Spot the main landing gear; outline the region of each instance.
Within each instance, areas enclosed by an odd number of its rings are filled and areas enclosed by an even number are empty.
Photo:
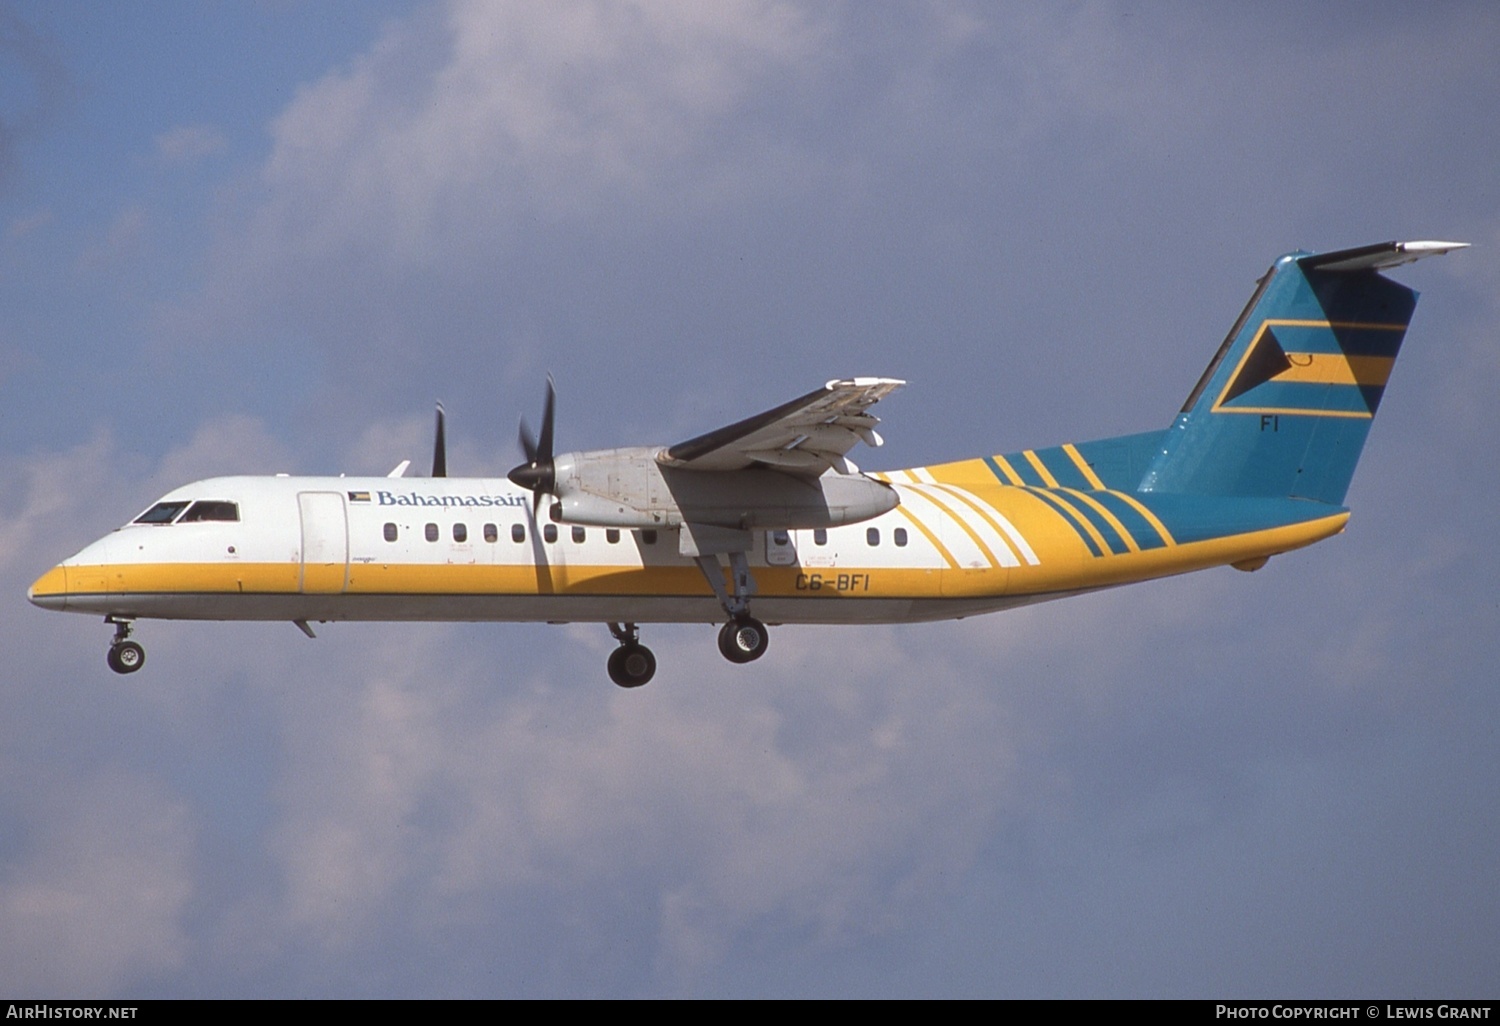
[[[747,615],[742,615],[732,619],[721,627],[718,637],[718,643],[721,654],[731,662],[744,664],[760,658],[767,650],[769,637],[767,629],[763,623]]]
[[[756,588],[745,552],[728,552],[733,590],[732,595],[725,586],[722,571],[715,556],[701,555],[695,557],[695,561],[710,585],[729,619],[719,632],[718,643],[721,654],[730,661],[739,664],[751,662],[761,657],[767,649],[769,640],[767,627],[749,614],[750,597],[755,594]]]
[[[652,679],[656,670],[656,659],[651,650],[639,642],[637,625],[633,623],[609,623],[610,632],[620,644],[610,656],[607,665],[608,672],[613,682],[624,688],[634,688],[644,685]]]
[[[741,664],[752,662],[765,654],[769,643],[769,633],[766,625],[749,614],[749,601],[756,589],[744,552],[731,552],[729,556],[733,587],[733,594],[726,588],[723,573],[716,557],[699,555],[695,560],[729,618],[719,631],[718,646],[721,653],[730,662]],[[619,645],[609,657],[607,667],[611,679],[624,689],[638,687],[652,680],[656,669],[656,659],[650,649],[640,643],[637,623],[608,623],[609,630]]]
[[[105,622],[115,625],[115,633],[106,657],[107,664],[115,672],[121,674],[134,673],[144,665],[145,659],[144,648],[138,643],[128,640],[134,622],[129,618],[106,616]]]

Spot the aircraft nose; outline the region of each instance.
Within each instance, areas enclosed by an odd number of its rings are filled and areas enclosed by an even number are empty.
[[[33,604],[46,609],[61,610],[66,608],[68,592],[66,567],[59,565],[53,567],[36,580],[28,589],[27,597]]]

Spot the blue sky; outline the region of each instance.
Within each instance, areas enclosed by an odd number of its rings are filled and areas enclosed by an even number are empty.
[[[1497,304],[1500,300],[1499,15],[1491,4],[1342,5],[469,3],[287,3],[0,5],[0,582],[12,641],[0,680],[0,990],[65,995],[1484,996],[1500,956],[1496,548]],[[225,472],[379,473],[428,452],[432,400],[450,410],[450,470],[493,474],[514,463],[517,416],[536,416],[548,371],[558,383],[560,446],[669,443],[777,403],[837,375],[909,378],[881,408],[887,447],[854,458],[882,470],[1164,426],[1276,255],[1396,238],[1460,239],[1473,249],[1395,272],[1424,295],[1352,490],[1348,533],[1247,576],[1227,569],[960,623],[865,629],[781,628],[753,668],[724,663],[706,626],[650,628],[659,677],[637,694],[608,685],[602,625],[330,625],[310,642],[288,624],[143,624],[150,666],[127,681],[104,668],[105,626],[27,606],[31,579],[178,484]]]

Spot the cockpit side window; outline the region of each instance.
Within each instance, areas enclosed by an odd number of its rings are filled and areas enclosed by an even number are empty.
[[[135,519],[132,523],[139,524],[169,524],[190,504],[186,501],[174,501],[170,502],[159,502]]]
[[[238,522],[240,518],[237,503],[217,500],[200,500],[194,502],[178,522],[180,523],[214,521],[221,522]]]

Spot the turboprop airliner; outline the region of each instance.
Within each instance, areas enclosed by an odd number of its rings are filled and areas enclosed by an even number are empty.
[[[1416,294],[1380,272],[1467,244],[1423,241],[1281,256],[1268,270],[1174,420],[1156,431],[866,474],[847,458],[856,444],[881,445],[871,408],[904,382],[879,376],[834,380],[778,407],[676,444],[555,454],[555,394],[549,379],[539,437],[521,421],[522,462],[504,479],[447,477],[443,409],[438,407],[432,477],[406,478],[406,462],[386,477],[220,477],[176,488],[123,526],[42,574],[28,594],[42,608],[101,615],[115,630],[106,661],[119,674],[140,670],[146,654],[131,632],[141,619],[285,620],[313,637],[312,621],[591,621],[606,624],[618,643],[606,665],[615,684],[635,688],[653,678],[657,659],[640,640],[640,624],[719,621],[718,647],[730,662],[748,663],[767,653],[770,624],[874,624],[959,618],[1217,566],[1256,571],[1272,557],[1338,534],[1350,515],[1342,503],[1415,307]]]

